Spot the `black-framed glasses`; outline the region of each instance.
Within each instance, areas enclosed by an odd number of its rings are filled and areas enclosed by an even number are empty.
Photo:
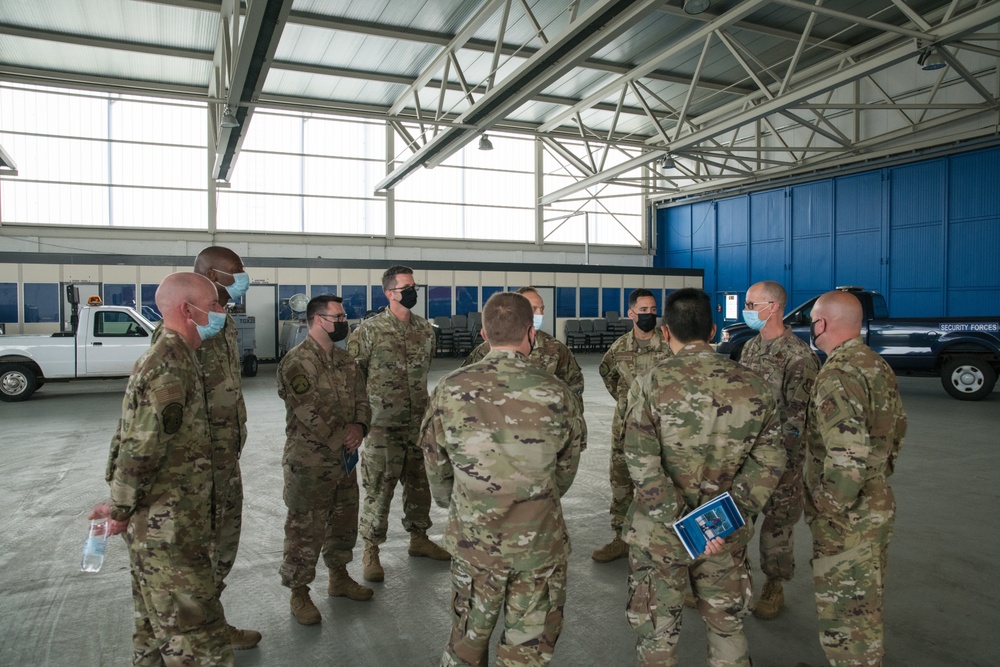
[[[774,301],[748,302],[745,302],[744,306],[746,310],[754,310],[758,307],[775,303]]]
[[[419,292],[422,286],[418,284],[412,284],[414,285],[403,286],[405,287],[390,288],[386,291],[400,292],[411,288]]]
[[[337,322],[346,322],[348,319],[346,314],[333,315],[325,314],[317,314],[317,316],[322,318],[328,321]]]

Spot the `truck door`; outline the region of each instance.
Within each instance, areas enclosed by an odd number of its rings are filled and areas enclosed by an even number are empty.
[[[79,356],[81,367],[77,373],[81,376],[126,376],[130,374],[137,358],[149,348],[151,337],[143,326],[127,311],[111,310],[91,310],[91,323],[86,332],[78,331],[77,343],[80,347]]]

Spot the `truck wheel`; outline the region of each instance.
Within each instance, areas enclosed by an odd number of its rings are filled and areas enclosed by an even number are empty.
[[[249,355],[244,358],[243,363],[242,374],[247,377],[253,377],[257,375],[258,369],[258,361],[256,355]]]
[[[15,402],[27,400],[35,391],[38,387],[38,378],[32,369],[22,364],[7,364],[0,367],[0,401],[9,402]]]
[[[944,389],[953,397],[960,400],[974,401],[983,399],[993,391],[997,379],[996,372],[984,358],[971,357],[957,357],[950,360],[943,366],[941,379]]]

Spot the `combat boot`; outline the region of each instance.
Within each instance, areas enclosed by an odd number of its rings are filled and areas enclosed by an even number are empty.
[[[341,566],[330,570],[329,575],[328,594],[333,597],[346,597],[351,600],[358,601],[366,601],[372,598],[373,594],[373,590],[354,581],[348,573],[346,566]]]
[[[366,581],[373,582],[382,582],[384,579],[384,571],[379,558],[379,546],[366,542],[363,557],[363,577]]]
[[[235,650],[242,650],[254,648],[261,641],[262,637],[260,632],[252,630],[242,630],[228,624],[229,642],[229,646]]]
[[[617,533],[612,541],[596,550],[592,554],[592,559],[600,563],[607,563],[628,556],[629,550],[628,544],[623,541]]]
[[[308,586],[299,586],[292,589],[291,601],[290,602],[291,612],[295,618],[300,624],[307,625],[318,624],[321,620],[321,616],[319,611],[310,598]]]
[[[426,557],[440,561],[446,561],[451,559],[451,555],[446,550],[432,542],[423,531],[413,531],[411,535],[408,551],[409,556],[414,557]]]
[[[782,582],[768,578],[765,583],[760,597],[753,609],[753,614],[758,618],[764,620],[770,620],[777,617],[784,603],[784,596]]]

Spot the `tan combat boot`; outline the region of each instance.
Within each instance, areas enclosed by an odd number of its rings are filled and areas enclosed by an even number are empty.
[[[346,566],[342,566],[330,570],[328,590],[329,595],[335,597],[346,597],[351,600],[358,601],[366,601],[372,598],[373,594],[373,590],[354,581],[348,573]]]
[[[440,561],[447,561],[451,559],[451,555],[446,550],[432,542],[424,532],[414,531],[411,535],[408,551],[409,556],[414,557],[426,557]]]
[[[592,559],[600,563],[607,563],[628,556],[629,550],[628,544],[623,541],[617,533],[612,541],[596,550],[592,554]]]
[[[379,558],[379,546],[366,542],[363,557],[363,577],[366,581],[373,582],[382,582],[384,579],[384,571]]]
[[[312,601],[309,594],[309,588],[306,586],[299,586],[292,589],[290,605],[292,614],[299,623],[305,625],[312,625],[321,622],[321,614]]]
[[[760,597],[753,609],[753,614],[758,618],[764,620],[770,620],[777,617],[784,603],[784,596],[782,582],[768,578],[765,583]]]
[[[229,642],[229,646],[235,650],[242,650],[254,648],[261,641],[262,637],[260,632],[252,630],[242,630],[228,624]]]

